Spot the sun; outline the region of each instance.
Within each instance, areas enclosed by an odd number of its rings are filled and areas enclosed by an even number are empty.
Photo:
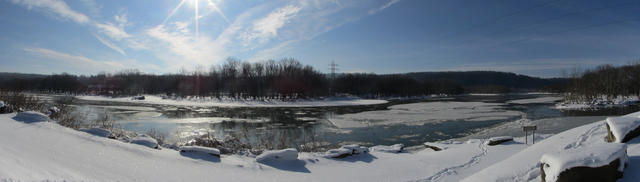
[[[193,7],[194,11],[195,35],[196,36],[198,36],[199,32],[199,20],[203,15],[199,15],[200,6],[199,8],[200,1],[198,0],[181,0],[177,6],[173,9],[165,19],[162,24],[165,24],[182,6],[187,2],[190,7]],[[206,0],[207,2],[207,6],[206,4],[207,10],[210,12],[205,13],[205,15],[209,14],[211,12],[215,12],[221,16],[228,24],[229,22],[227,18],[218,6],[218,5],[211,0]]]

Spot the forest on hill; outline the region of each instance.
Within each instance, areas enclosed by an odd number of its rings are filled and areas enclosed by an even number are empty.
[[[223,64],[214,66],[207,69],[199,67],[192,71],[182,70],[176,74],[164,74],[160,75],[145,73],[135,70],[126,70],[115,73],[101,73],[94,75],[74,75],[65,73],[46,75],[11,73],[0,73],[0,89],[7,91],[24,91],[54,93],[115,95],[160,94],[174,94],[182,96],[205,96],[253,99],[264,98],[279,99],[314,98],[342,94],[346,94],[369,98],[380,97],[397,97],[420,96],[436,94],[491,93],[503,93],[523,91],[556,91],[557,85],[563,85],[568,79],[556,78],[550,79],[533,77],[511,73],[487,71],[451,72],[424,72],[397,74],[386,74],[358,73],[339,74],[334,77],[320,72],[308,65],[304,65],[292,58],[276,61],[250,62],[233,59],[227,59]]]

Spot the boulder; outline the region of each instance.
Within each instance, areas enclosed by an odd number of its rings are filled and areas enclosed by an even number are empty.
[[[14,117],[12,118],[15,120],[27,123],[40,122],[46,122],[50,120],[50,118],[46,115],[42,113],[34,111],[26,111],[24,112],[20,112]]]
[[[332,149],[328,150],[325,154],[325,157],[336,158],[342,158],[353,155],[368,153],[369,149],[366,147],[355,144],[351,144],[349,145],[344,145],[341,147],[337,149]]]
[[[404,147],[404,145],[402,144],[393,144],[395,145],[387,146],[383,145],[379,145],[372,147],[373,152],[374,151],[381,152],[394,153],[398,153],[403,151]]]
[[[554,153],[544,154],[540,160],[541,178],[543,182],[558,182],[585,181],[614,182],[622,176],[627,164],[628,158],[626,150],[626,144],[622,143],[607,143],[603,144],[595,144],[590,146],[566,150]]]
[[[325,157],[334,158],[343,158],[349,156],[353,154],[353,150],[344,148],[339,148],[337,149],[331,149],[326,152],[325,153]]]
[[[143,134],[139,134],[139,135],[135,137],[130,140],[130,143],[141,145],[156,149],[160,149],[157,140],[147,135]]]
[[[341,148],[352,150],[352,154],[357,154],[368,153],[369,151],[370,150],[366,147],[355,144],[351,144],[349,145],[343,145]]]
[[[211,155],[215,156],[220,157],[220,150],[213,148],[198,146],[181,146],[179,149],[180,152],[189,152],[202,153]]]
[[[445,149],[447,148],[440,145],[440,144],[428,142],[426,142],[422,144],[424,145],[424,146],[431,149],[435,151],[440,151]]]
[[[273,150],[265,151],[261,154],[256,157],[256,161],[258,162],[279,161],[286,161],[297,160],[298,156],[298,151],[294,148],[286,148],[288,149],[278,150]]]
[[[485,143],[490,146],[494,146],[505,142],[512,141],[513,141],[513,137],[509,136],[499,136],[497,137],[493,137],[487,140]]]
[[[112,139],[114,139],[116,138],[115,135],[112,134],[112,132],[106,129],[100,128],[88,128],[84,129],[81,129],[79,130],[96,136],[104,137]]]
[[[620,117],[609,117],[605,120],[608,133],[606,140],[610,142],[624,143],[640,135],[640,118],[625,116]]]

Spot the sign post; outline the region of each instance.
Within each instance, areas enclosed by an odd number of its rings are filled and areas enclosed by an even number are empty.
[[[528,138],[527,140],[528,132],[531,131],[532,133],[532,143],[535,144],[535,131],[537,130],[537,126],[533,125],[535,126],[523,126],[523,130],[525,133],[525,144],[528,144]]]

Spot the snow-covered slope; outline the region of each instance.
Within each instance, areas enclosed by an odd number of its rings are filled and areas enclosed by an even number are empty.
[[[557,134],[531,146],[526,149],[511,156],[506,159],[472,175],[467,177],[462,181],[540,181],[540,175],[539,162],[542,156],[547,153],[553,153],[566,150],[573,150],[597,144],[605,143],[604,139],[607,133],[604,121],[600,121],[582,126]],[[640,166],[640,150],[640,138],[636,138],[628,142],[628,153],[630,160],[630,166]],[[640,167],[631,167],[626,169],[622,181],[634,181],[639,175],[636,174],[640,172]],[[638,117],[640,112],[627,115],[627,117]]]
[[[63,127],[53,122],[26,123],[14,120],[15,114],[1,114],[0,119],[0,181],[5,180],[39,181],[43,180],[130,181],[136,180],[149,181],[210,181],[214,180],[229,181],[401,181],[435,179],[453,181],[486,167],[525,147],[517,142],[507,145],[489,147],[483,144],[483,140],[475,140],[459,144],[444,144],[448,149],[437,152],[428,149],[415,153],[389,153],[373,151],[367,154],[361,154],[340,159],[325,158],[323,153],[300,153],[297,160],[266,163],[257,163],[253,157],[234,155],[224,155],[219,158],[207,154],[191,153],[182,153],[169,149],[159,150],[97,136]]]
[[[523,143],[524,138],[516,138],[512,141],[494,146],[485,145],[486,140],[472,139],[465,142],[434,142],[445,150],[440,151],[427,149],[412,153],[390,153],[373,151],[340,159],[326,158],[324,153],[299,153],[296,160],[280,160],[260,163],[253,157],[237,155],[223,155],[219,158],[205,153],[189,152],[182,153],[169,149],[159,150],[97,136],[63,127],[53,122],[31,122],[15,120],[16,114],[0,114],[0,181],[40,181],[44,180],[63,181],[203,181],[461,181],[539,181],[539,162],[543,154],[570,149],[577,149],[599,143],[603,143],[606,132],[603,121],[581,126],[553,136],[528,146]],[[640,139],[635,139],[628,142],[629,166],[622,181],[633,181],[640,177]],[[628,117],[638,117],[639,112]]]

